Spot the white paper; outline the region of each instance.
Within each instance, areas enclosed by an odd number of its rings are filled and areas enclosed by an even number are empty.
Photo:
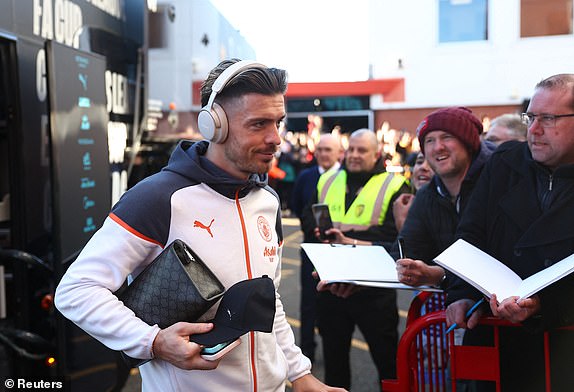
[[[556,281],[574,271],[574,255],[569,256],[557,263],[523,280],[507,266],[464,240],[460,239],[435,258],[435,262],[454,273],[478,289],[488,297],[495,293],[500,303],[507,298],[514,296],[521,298],[527,298]]]
[[[357,285],[378,288],[385,288],[402,289],[418,291],[443,292],[443,290],[439,288],[435,287],[427,286],[411,286],[398,282],[387,282],[354,280],[345,282]]]
[[[523,298],[526,298],[530,296],[574,271],[574,255],[570,255],[559,262],[525,279],[522,283],[519,295]]]
[[[309,243],[300,244],[313,264],[321,279],[329,281],[354,280],[398,282],[396,267],[395,261],[382,246],[352,246]]]
[[[416,287],[405,285],[399,282],[397,274],[395,261],[382,246],[354,246],[308,243],[300,244],[309,257],[321,279],[331,283],[340,282],[372,287],[418,290],[441,291],[427,286]]]

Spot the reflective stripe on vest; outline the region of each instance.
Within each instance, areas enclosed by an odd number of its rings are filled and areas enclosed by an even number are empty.
[[[405,181],[404,176],[382,173],[372,176],[359,193],[347,211],[345,213],[345,199],[347,174],[343,169],[335,173],[326,173],[320,177],[317,187],[319,202],[328,204],[334,227],[338,228],[343,231],[356,230],[366,230],[371,226],[382,225],[392,197],[401,187]]]

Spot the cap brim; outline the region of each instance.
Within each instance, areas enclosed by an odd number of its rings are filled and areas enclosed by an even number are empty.
[[[266,276],[259,278],[250,279],[238,282],[227,289],[217,310],[215,317],[211,322],[215,325],[212,330],[204,334],[191,335],[190,340],[202,345],[211,346],[231,340],[234,340],[250,331],[272,332],[275,315],[275,287],[272,280]]]
[[[206,346],[213,346],[230,340],[234,340],[250,331],[248,330],[240,330],[223,325],[221,326],[214,325],[213,329],[207,333],[201,334],[195,334],[190,336],[190,341]]]

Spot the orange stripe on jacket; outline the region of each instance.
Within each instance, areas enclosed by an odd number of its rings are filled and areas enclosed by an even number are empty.
[[[109,217],[125,229],[136,236],[142,239],[147,241],[158,245],[163,248],[165,246],[159,242],[153,239],[144,235],[130,226],[116,215],[113,213],[109,213]]]

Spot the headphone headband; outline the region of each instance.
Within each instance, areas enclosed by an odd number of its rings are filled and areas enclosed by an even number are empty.
[[[237,75],[243,72],[244,70],[252,68],[267,68],[266,66],[260,63],[250,60],[242,60],[231,65],[222,72],[217,78],[214,82],[211,89],[212,90],[207,104],[204,108],[210,110],[218,93],[222,91],[229,81],[230,81]]]
[[[207,105],[202,108],[198,116],[198,127],[200,132],[206,139],[215,143],[222,143],[226,140],[228,132],[228,123],[226,114],[222,107],[214,102],[216,97],[234,77],[248,69],[253,68],[257,68],[268,69],[265,65],[249,60],[243,60],[232,64],[221,73],[212,84],[211,91]]]

